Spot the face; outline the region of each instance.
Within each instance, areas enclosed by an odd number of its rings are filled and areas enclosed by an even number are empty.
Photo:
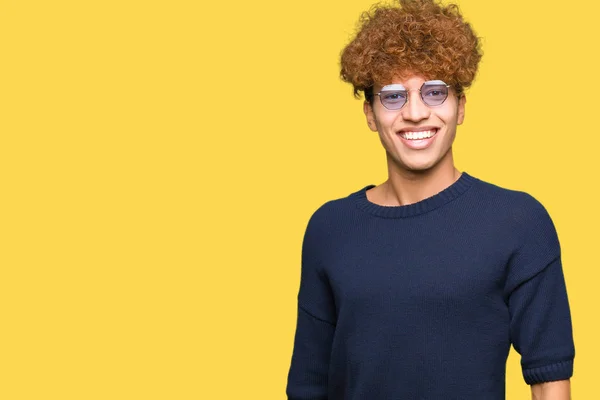
[[[379,133],[380,140],[387,153],[388,167],[394,169],[398,172],[417,172],[426,171],[436,167],[454,169],[451,149],[456,133],[456,127],[463,122],[466,99],[463,95],[459,100],[454,90],[450,87],[447,99],[440,105],[434,106],[429,106],[424,103],[418,90],[427,79],[417,76],[402,80],[395,80],[386,84],[401,84],[408,92],[408,101],[400,110],[389,110],[384,107],[380,100],[379,96],[374,96],[373,107],[365,101],[364,110],[369,128],[373,131]],[[379,85],[375,85],[373,92],[378,94],[384,85]]]

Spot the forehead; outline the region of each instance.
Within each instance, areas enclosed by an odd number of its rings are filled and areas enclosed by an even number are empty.
[[[410,88],[402,84],[398,83],[394,83],[383,86],[380,91],[384,91],[405,90],[410,89]],[[421,86],[418,87],[422,87],[422,85],[445,85],[445,82],[440,80],[430,80],[423,82]]]
[[[393,85],[400,85],[406,89],[417,89],[421,87],[424,82],[435,79],[436,78],[431,78],[420,75],[410,75],[406,77],[397,76],[391,79],[391,81],[385,82],[379,82],[375,83],[374,88],[377,91],[381,90],[384,86]]]

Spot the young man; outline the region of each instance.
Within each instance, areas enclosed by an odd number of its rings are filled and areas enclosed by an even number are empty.
[[[325,202],[309,219],[302,246],[302,264],[296,332],[286,392],[289,400],[496,400],[505,399],[505,367],[511,343],[520,354],[524,380],[531,386],[533,399],[569,400],[569,379],[573,373],[574,348],[570,312],[561,262],[560,246],[553,222],[542,204],[527,193],[502,188],[455,169],[452,148],[457,126],[465,120],[465,89],[473,81],[481,55],[479,41],[455,5],[443,6],[431,0],[400,0],[400,7],[380,6],[363,15],[361,28],[353,41],[342,51],[341,77],[353,85],[355,94],[365,92],[364,110],[369,128],[378,134],[387,156],[388,179],[378,186],[370,184],[342,198]]]

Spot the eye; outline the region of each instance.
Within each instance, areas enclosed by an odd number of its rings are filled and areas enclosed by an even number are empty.
[[[443,97],[447,95],[447,88],[444,86],[435,86],[433,87],[425,88],[423,91],[423,96],[426,97]]]
[[[381,96],[384,101],[389,102],[401,102],[405,100],[406,98],[406,93],[401,91],[388,91],[384,92],[381,92]]]

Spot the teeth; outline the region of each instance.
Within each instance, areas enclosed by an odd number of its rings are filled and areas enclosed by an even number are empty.
[[[430,131],[409,132],[405,132],[401,133],[401,137],[405,139],[423,139],[432,137],[435,133],[435,130],[428,130]]]

